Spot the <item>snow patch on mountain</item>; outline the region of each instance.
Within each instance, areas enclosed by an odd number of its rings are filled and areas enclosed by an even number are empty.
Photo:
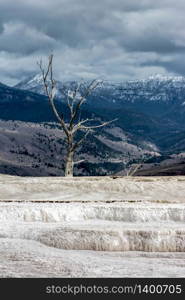
[[[99,99],[106,101],[108,94],[108,98],[111,99],[111,103],[115,104],[119,101],[129,101],[133,103],[138,99],[142,99],[146,101],[158,101],[167,102],[173,99],[172,93],[175,89],[177,94],[180,91],[185,90],[185,77],[179,76],[166,76],[157,74],[149,77],[150,78],[139,80],[125,81],[117,83],[116,82],[106,81],[99,85],[93,93]],[[26,79],[18,84],[16,88],[27,90],[41,94],[45,94],[43,86],[42,74],[37,74],[31,78]],[[69,91],[71,93],[78,84],[78,81],[56,81],[57,90],[56,91],[56,98],[62,98],[67,96]],[[82,86],[86,87],[91,83],[88,81],[84,81]]]

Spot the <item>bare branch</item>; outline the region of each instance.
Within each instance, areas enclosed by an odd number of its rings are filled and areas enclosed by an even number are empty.
[[[83,126],[83,125],[78,127],[77,131],[78,129],[85,130],[89,130],[103,127],[117,120],[118,119],[113,119],[115,120],[108,121],[103,123],[99,125],[91,126]]]
[[[78,130],[82,128],[80,127],[85,123],[90,122],[95,120],[93,119],[88,119],[87,117],[87,119],[80,121],[75,125],[73,129],[73,133],[74,133]]]
[[[73,162],[74,165],[79,164],[87,160],[83,159],[75,162]]]
[[[69,123],[69,128],[71,131],[73,127],[73,123],[76,117],[76,116],[74,117],[75,112],[74,107],[75,102],[77,95],[77,94],[79,91],[81,87],[82,83],[80,82],[81,83],[77,83],[77,87],[71,92],[71,94],[68,93],[71,91],[68,91],[67,98],[67,104],[70,111],[71,116],[70,125]],[[70,102],[70,98],[72,99]]]
[[[77,82],[77,86],[75,90],[74,91],[74,100],[76,98],[77,94],[79,91],[81,87],[82,83],[83,82],[79,82],[78,84]]]
[[[133,176],[142,165],[142,163],[139,164],[138,163],[132,171],[132,166],[127,172],[127,176]]]
[[[86,90],[84,95],[82,96],[81,97],[75,108],[73,115],[70,122],[70,128],[72,128],[73,124],[73,123],[75,120],[77,116],[81,106],[85,101],[86,99],[92,92],[100,83],[100,81],[94,80],[90,83],[90,84]]]
[[[90,132],[90,130],[88,130],[82,138],[77,142],[73,145],[72,151],[73,151],[82,144],[84,140],[85,140],[87,136]]]
[[[75,99],[74,92],[71,97],[71,95],[69,95],[69,91],[68,90],[67,99],[67,104],[71,114],[71,118],[73,114],[73,107],[74,99]],[[70,102],[69,98],[72,98],[72,101]]]
[[[69,133],[63,118],[63,116],[60,116],[58,112],[54,103],[54,100],[56,92],[56,83],[54,79],[53,78],[53,66],[52,68],[53,60],[53,55],[50,55],[48,59],[48,65],[45,72],[45,69],[43,68],[42,59],[38,64],[39,66],[42,74],[44,86],[45,90],[51,105],[53,111],[57,119],[61,125],[67,137],[69,137]],[[51,87],[49,89],[48,82],[48,76],[50,76]]]

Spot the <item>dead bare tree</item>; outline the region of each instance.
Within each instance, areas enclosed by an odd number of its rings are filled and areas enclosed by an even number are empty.
[[[152,157],[150,155],[149,157],[144,155],[143,155],[140,160],[136,163],[129,165],[131,166],[127,168],[126,171],[126,175],[127,177],[134,176],[137,171]]]
[[[89,119],[79,120],[79,114],[81,107],[84,103],[89,95],[99,86],[101,82],[94,79],[86,89],[85,87],[85,91],[82,96],[80,94],[81,84],[78,84],[73,92],[68,92],[67,99],[67,104],[70,113],[69,122],[65,121],[63,114],[59,113],[54,102],[56,94],[56,82],[53,77],[53,55],[50,55],[48,59],[48,63],[46,68],[43,67],[42,59],[38,64],[42,74],[44,88],[54,113],[65,134],[67,142],[67,152],[65,168],[65,176],[73,177],[73,172],[74,164],[81,162],[74,162],[74,154],[76,150],[84,141],[87,136],[91,130],[106,126],[115,120],[108,121],[103,123],[99,125],[92,126],[88,126],[88,123],[94,121],[94,119]],[[77,141],[75,141],[75,136],[78,131],[83,132],[83,136]]]
[[[129,176],[134,176],[134,175],[142,165],[142,163],[139,163],[137,164],[133,166],[133,164],[127,171],[126,169],[126,174],[127,178]]]

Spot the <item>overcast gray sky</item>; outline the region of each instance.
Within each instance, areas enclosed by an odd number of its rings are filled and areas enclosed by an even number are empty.
[[[39,70],[36,63],[41,57],[45,59],[52,50],[55,55],[55,67],[57,79],[94,78],[100,78],[117,81],[128,79],[143,78],[155,73],[175,75],[185,75],[185,0],[80,0],[0,0],[0,81],[12,85]]]

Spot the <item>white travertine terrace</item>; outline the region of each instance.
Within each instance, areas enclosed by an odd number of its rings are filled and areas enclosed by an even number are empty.
[[[77,178],[68,179],[62,178],[25,178],[1,175],[0,180],[0,277],[113,277],[184,277],[185,271],[184,261],[185,257],[185,177],[118,178],[114,179],[101,177]]]
[[[177,203],[180,202],[185,202],[185,176],[165,177],[119,177],[114,179],[110,177],[76,177],[72,178],[58,177],[24,177],[0,175],[0,201],[22,201],[45,202],[67,202],[73,201],[85,202],[106,201],[104,202],[113,201],[135,201],[170,202]]]

